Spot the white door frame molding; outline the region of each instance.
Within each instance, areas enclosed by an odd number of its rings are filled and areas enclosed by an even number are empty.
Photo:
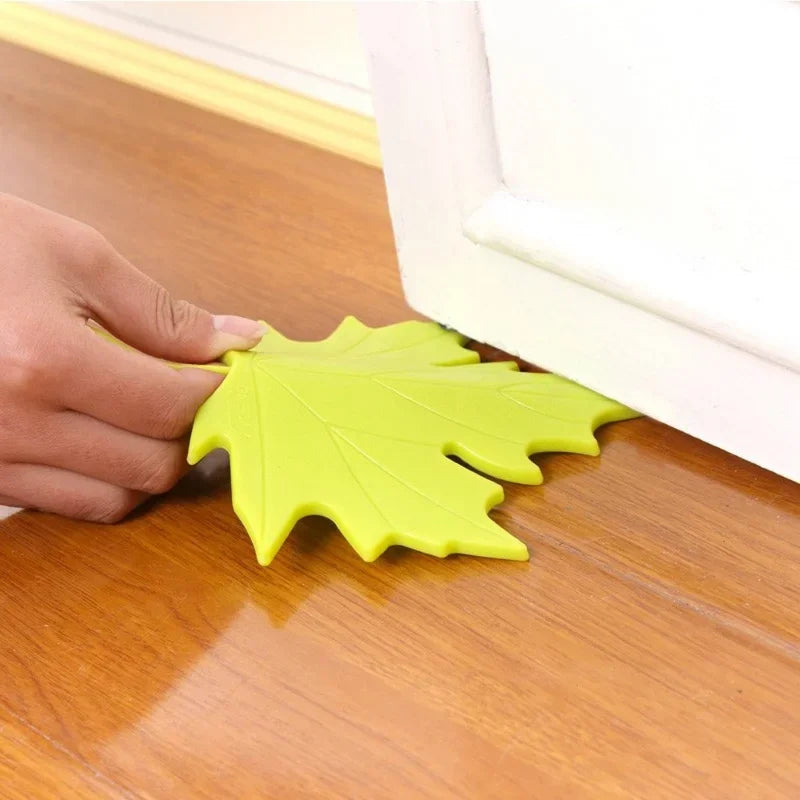
[[[504,183],[494,130],[491,83],[478,7],[472,3],[412,3],[362,5],[362,24],[369,55],[388,192],[403,283],[409,303],[423,314],[637,408],[642,412],[794,480],[800,481],[800,340],[797,324],[788,325],[795,297],[788,292],[777,300],[788,324],[741,325],[730,315],[716,314],[702,303],[704,285],[674,294],[669,284],[635,281],[635,264],[660,259],[660,274],[668,275],[678,267],[691,276],[684,260],[608,232],[534,202],[512,196]],[[725,290],[732,307],[747,301],[747,277]]]

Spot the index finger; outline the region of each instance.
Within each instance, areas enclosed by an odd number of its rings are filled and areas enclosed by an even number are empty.
[[[190,428],[197,410],[202,403],[221,383],[223,375],[192,368],[174,369],[158,359],[134,350],[120,347],[97,335],[83,324],[83,331],[68,345],[66,354],[75,367],[61,384],[58,391],[58,399],[61,405],[74,411],[85,414],[131,432],[159,439],[173,439],[184,435]]]

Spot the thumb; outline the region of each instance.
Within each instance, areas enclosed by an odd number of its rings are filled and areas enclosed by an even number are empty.
[[[215,315],[186,301],[174,299],[166,289],[142,273],[109,246],[109,252],[103,259],[105,263],[90,290],[83,293],[92,316],[108,330],[123,341],[150,355],[175,361],[194,363],[204,363],[215,360],[226,350],[246,350],[258,343],[267,330],[263,323],[235,315]]]

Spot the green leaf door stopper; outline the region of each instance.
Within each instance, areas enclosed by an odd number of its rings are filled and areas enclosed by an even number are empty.
[[[504,499],[502,487],[445,457],[451,455],[498,479],[528,484],[540,484],[543,476],[528,455],[549,450],[596,455],[600,450],[592,431],[600,425],[637,416],[636,412],[553,374],[521,373],[514,362],[479,364],[479,354],[463,347],[464,338],[433,323],[407,322],[371,330],[351,316],[325,341],[296,343],[272,329],[250,352],[226,352],[227,378],[198,411],[191,435],[188,461],[193,464],[218,447],[229,452],[233,508],[253,541],[259,564],[268,565],[297,521],[308,514],[329,517],[364,560],[373,561],[390,545],[398,544],[440,557],[453,553],[519,560],[528,559],[527,547],[490,519],[486,513]]]

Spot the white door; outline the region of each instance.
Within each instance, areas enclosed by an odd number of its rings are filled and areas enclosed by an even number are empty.
[[[391,211],[405,290],[411,306],[428,316],[622,401],[649,415],[800,482],[800,4],[773,0],[656,3],[651,0],[489,2],[364,4],[361,15],[369,54]]]

